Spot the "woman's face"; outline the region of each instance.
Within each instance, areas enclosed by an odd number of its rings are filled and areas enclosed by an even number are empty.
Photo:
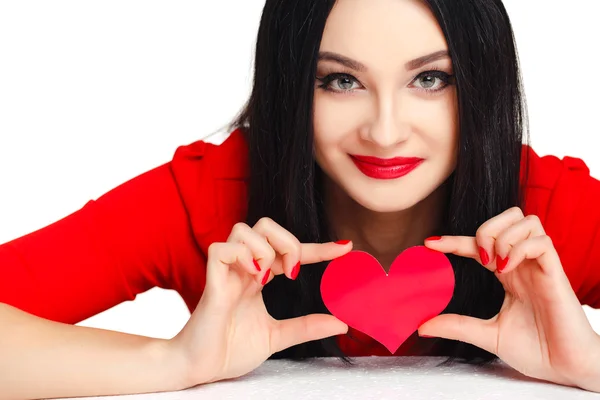
[[[448,50],[444,36],[433,15],[420,0],[337,0],[326,24],[320,50],[315,91],[314,110],[315,151],[317,162],[331,180],[359,204],[373,211],[384,212],[398,211],[409,208],[427,197],[447,179],[454,169],[456,160],[458,129],[456,90],[453,84],[451,58],[442,54]]]

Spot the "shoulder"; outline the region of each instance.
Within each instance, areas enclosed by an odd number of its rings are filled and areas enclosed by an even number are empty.
[[[524,145],[522,150],[521,171],[521,180],[524,193],[524,197],[526,212],[538,215],[547,224],[553,225],[558,224],[562,227],[571,220],[572,214],[578,207],[583,205],[584,200],[598,189],[598,181],[591,176],[589,169],[583,160],[573,157],[560,158],[553,155],[540,156],[529,146]]]
[[[241,128],[230,130],[222,130],[214,133],[201,140],[196,141],[190,144],[181,146],[176,149],[172,162],[174,168],[180,172],[189,173],[198,172],[196,167],[202,166],[203,170],[209,169],[214,172],[215,177],[229,179],[238,179],[245,180],[248,176],[247,160],[248,158],[248,149],[244,132]]]
[[[585,177],[589,177],[590,173],[589,169],[583,160],[579,158],[569,156],[562,158],[552,155],[539,156],[529,145],[523,145],[522,149],[521,170],[522,178],[528,177],[525,183],[527,188],[534,188],[550,190],[555,189],[562,178]]]
[[[204,139],[177,148],[170,164],[172,174],[189,217],[190,223],[195,237],[202,250],[207,251],[206,247],[214,240],[222,240],[221,236],[229,234],[232,225],[241,220],[245,219],[247,179],[249,175],[248,164],[248,150],[244,131],[240,128],[230,131],[220,131]]]
[[[529,146],[523,146],[523,153],[521,169],[524,194],[524,210],[526,214],[536,214],[540,219],[546,232],[551,238],[563,264],[565,270],[575,290],[585,286],[584,282],[595,266],[591,265],[598,260],[594,245],[600,225],[600,207],[596,206],[600,198],[600,182],[590,175],[590,170],[582,159],[571,157],[560,158],[552,155],[540,156]]]

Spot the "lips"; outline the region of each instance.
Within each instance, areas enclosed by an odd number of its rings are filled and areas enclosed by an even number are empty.
[[[411,172],[421,164],[424,160],[420,158],[412,157],[409,158],[401,157],[386,159],[368,156],[351,155],[352,160],[360,171],[367,176],[376,179],[396,179],[406,175]]]

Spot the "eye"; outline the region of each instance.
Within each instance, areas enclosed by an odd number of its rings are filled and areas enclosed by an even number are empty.
[[[432,70],[430,71],[426,71],[418,75],[413,81],[416,85],[419,90],[423,90],[427,92],[436,92],[444,89],[451,84],[453,76],[446,73],[442,71],[436,70]]]
[[[453,83],[453,75],[450,75],[440,70],[430,70],[421,73],[414,78],[412,82],[418,90],[432,93],[444,90],[448,86]],[[321,78],[315,78],[322,83],[319,87],[327,91],[335,93],[350,93],[355,91],[355,89],[360,88],[360,82],[353,76],[346,73],[333,73]],[[358,88],[355,84],[359,85]]]
[[[323,83],[319,87],[325,90],[338,93],[348,92],[352,91],[357,88],[352,84],[357,83],[358,85],[358,80],[351,75],[342,73],[333,73],[321,78],[316,79]]]

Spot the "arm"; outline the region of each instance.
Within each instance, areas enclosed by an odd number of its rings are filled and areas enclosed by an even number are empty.
[[[529,180],[526,191],[526,213],[539,216],[547,233],[552,239],[573,289],[582,304],[595,308],[600,308],[600,208],[597,204],[600,200],[600,181],[592,177],[588,168],[581,159],[569,157],[561,159],[554,156],[539,157],[530,147],[525,148],[529,163]]]
[[[195,232],[203,232],[211,229],[204,219],[203,198],[212,199],[211,188],[206,183],[212,179],[202,158],[203,144],[199,142],[194,145],[181,148],[171,162],[147,172],[121,185],[74,213],[44,228],[0,246],[0,399],[103,395],[178,390],[200,382],[191,379],[187,372],[191,371],[187,356],[175,342],[69,325],[102,311],[154,286],[177,289],[189,305],[196,305],[204,287],[206,262],[204,254],[195,238]],[[195,213],[195,223],[193,231],[189,212]]]
[[[598,205],[600,198],[600,181],[591,176],[588,168],[582,160],[566,156],[562,161],[563,169],[561,173],[561,177],[552,193],[552,199],[550,203],[548,221],[554,232],[553,240],[559,243],[556,247],[565,267],[565,271],[582,305],[587,305],[594,308],[600,308],[600,209]]]
[[[76,323],[127,300],[133,300],[137,294],[156,286],[178,290],[182,272],[199,274],[185,277],[200,281],[204,263],[203,256],[195,243],[170,162],[143,174],[113,189],[95,201],[90,201],[80,210],[46,227],[0,246],[0,303],[5,303],[37,316],[65,323]],[[201,158],[197,158],[194,163],[185,168],[201,168]],[[189,186],[195,182],[183,182]]]
[[[139,393],[180,390],[186,387],[183,357],[179,357],[177,352],[170,350],[168,341],[96,329],[74,326],[50,321],[33,316],[10,306],[0,303],[0,392],[0,399],[29,399]]]

